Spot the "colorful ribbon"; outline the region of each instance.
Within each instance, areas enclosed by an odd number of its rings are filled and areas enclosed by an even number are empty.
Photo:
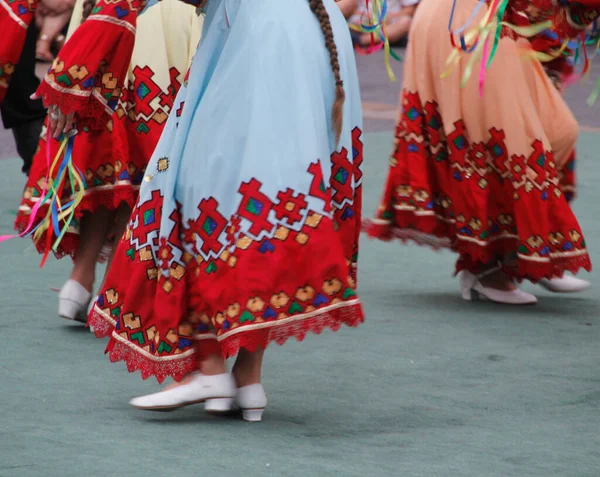
[[[482,20],[476,26],[474,23],[480,11],[487,2],[483,0],[479,0],[477,5],[465,23],[459,29],[453,29],[457,0],[453,0],[448,29],[453,50],[446,63],[446,68],[441,78],[448,76],[453,68],[466,53],[470,55],[468,62],[465,66],[461,83],[461,87],[465,86],[472,74],[475,63],[481,61],[479,72],[479,92],[483,94],[486,74],[495,58],[501,37],[503,27],[509,29],[519,36],[526,38],[530,38],[552,27],[552,22],[548,21],[534,25],[521,27],[508,23],[503,20],[510,0],[492,0]],[[600,38],[598,34],[598,25],[594,21],[594,29],[590,37],[583,34],[577,39],[574,48],[570,40],[565,40],[560,47],[551,52],[529,51],[527,55],[542,62],[550,62],[567,54],[567,48],[572,48],[575,52],[574,63],[578,63],[580,56],[583,56],[583,68],[580,74],[573,75],[566,80],[566,84],[571,84],[588,74],[591,68],[591,62],[600,48]],[[590,106],[594,104],[600,95],[600,77],[587,101]],[[586,46],[595,43],[595,52],[593,56],[589,57]],[[459,37],[459,43],[454,39]]]
[[[72,161],[72,154],[74,135],[62,140],[61,146],[66,144],[66,151],[61,161],[61,153],[57,154],[49,172],[49,177],[53,177],[54,170],[58,164],[58,170],[49,192],[44,199],[44,203],[48,203],[48,212],[33,234],[33,240],[37,242],[45,233],[46,247],[40,266],[43,267],[51,251],[56,252],[61,241],[71,225],[75,212],[85,193],[85,184],[81,173],[74,165]],[[63,191],[67,186],[67,178],[71,189],[71,199],[66,203],[62,205],[61,198]],[[56,235],[56,240],[52,244],[52,238]]]
[[[510,0],[493,0],[483,18],[478,25],[473,25],[482,7],[486,4],[486,0],[480,0],[464,25],[457,29],[453,30],[454,17],[458,0],[454,0],[453,3],[448,27],[453,50],[446,63],[446,68],[441,78],[448,76],[453,68],[464,54],[469,54],[470,56],[464,70],[460,86],[464,87],[472,75],[476,61],[480,61],[479,76],[478,82],[480,94],[483,94],[486,74],[496,56],[503,28],[507,28],[519,35],[525,37],[532,37],[551,26],[551,22],[547,22],[536,25],[521,27],[508,23],[503,20]],[[454,40],[458,36],[459,44]]]
[[[46,155],[47,173],[40,197],[32,208],[27,226],[24,231],[17,235],[8,235],[0,236],[0,243],[12,238],[33,236],[33,241],[38,242],[45,235],[46,246],[44,255],[39,266],[44,267],[51,250],[56,252],[61,241],[68,230],[74,218],[76,209],[83,198],[86,186],[82,174],[72,162],[72,153],[75,134],[62,138],[57,154],[51,162],[50,144],[52,139],[48,128],[46,139]],[[71,199],[63,205],[60,197],[67,186],[67,178],[71,189]],[[48,206],[48,210],[44,219],[34,226],[39,211],[42,206]],[[53,244],[51,238],[57,237]],[[53,172],[57,169],[56,176]]]
[[[371,44],[366,48],[357,47],[357,51],[362,54],[371,54],[383,49],[387,74],[391,81],[395,81],[396,78],[392,68],[390,58],[401,61],[401,58],[397,56],[391,47],[385,31],[385,26],[388,16],[388,4],[387,0],[365,0],[367,9],[367,21],[365,22],[361,19],[360,25],[350,25],[351,29],[357,32],[364,33],[369,33],[371,36]],[[379,39],[379,43],[375,43],[375,38]]]

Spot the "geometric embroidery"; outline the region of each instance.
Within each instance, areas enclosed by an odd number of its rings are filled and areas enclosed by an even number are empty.
[[[320,162],[310,163],[302,190],[287,187],[265,194],[266,188],[255,177],[239,185],[236,210],[223,209],[215,197],[205,197],[198,206],[197,216],[183,218],[181,204],[175,204],[167,220],[160,191],[148,191],[149,197],[135,209],[118,252],[133,259],[133,263],[122,256],[114,264],[105,290],[98,301],[92,321],[102,327],[101,334],[111,334],[111,358],[123,359],[147,376],[154,374],[160,380],[165,376],[180,373],[193,358],[194,341],[209,343],[217,337],[225,355],[237,351],[239,337],[262,340],[280,342],[292,336],[302,339],[306,333],[338,328],[342,323],[355,327],[363,320],[355,289],[357,242],[360,226],[360,201],[360,190],[347,191],[348,184],[359,183],[362,175],[355,168],[362,160],[362,144],[353,141],[351,161],[346,150],[340,150],[331,162],[332,173],[327,184],[323,179],[323,169]],[[328,200],[334,193],[357,220],[337,223],[341,211],[327,214]],[[138,347],[152,356],[143,356],[133,365]],[[130,353],[127,358],[118,355],[126,346]],[[311,254],[312,260],[301,259],[302,251]],[[154,300],[138,300],[139,296],[154,296]],[[143,244],[160,234],[160,241]],[[161,230],[161,225],[171,224],[168,230]],[[359,131],[353,131],[353,137],[361,138]],[[245,328],[251,333],[237,333]]]
[[[377,214],[378,219],[369,226],[369,234],[388,239],[391,234],[400,238],[410,238],[439,246],[446,244],[480,260],[489,260],[489,253],[504,244],[510,250],[516,250],[520,259],[527,259],[527,270],[523,276],[536,276],[536,273],[549,274],[548,267],[561,258],[569,262],[563,267],[576,270],[589,265],[585,243],[577,223],[564,198],[563,187],[552,151],[546,151],[540,139],[533,140],[528,155],[509,155],[504,130],[491,127],[484,142],[477,143],[470,140],[464,122],[459,119],[445,132],[435,101],[422,104],[418,94],[403,91],[403,112],[397,126],[395,151],[392,157],[386,190]],[[539,216],[524,217],[520,211],[540,209]],[[551,205],[540,205],[551,200]],[[539,231],[547,230],[544,237]],[[497,239],[508,239],[514,242],[508,242]]]
[[[249,182],[241,184],[239,191],[242,195],[242,200],[238,212],[239,216],[251,222],[249,232],[258,238],[264,232],[271,235],[274,229],[275,225],[269,221],[269,215],[274,205],[268,197],[259,191],[261,185],[259,181],[253,178]]]

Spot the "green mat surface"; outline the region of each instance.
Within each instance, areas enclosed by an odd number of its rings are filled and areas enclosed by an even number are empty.
[[[402,476],[445,477],[598,477],[600,473],[600,379],[598,279],[592,289],[578,296],[554,296],[525,284],[541,298],[538,307],[510,308],[483,303],[470,304],[460,301],[457,282],[452,276],[454,256],[416,247],[362,240],[359,286],[368,321],[357,330],[347,329],[268,349],[263,380],[270,399],[263,424],[208,417],[199,406],[168,414],[145,414],[127,406],[130,397],[159,389],[156,383],[128,374],[123,363],[111,364],[103,354],[105,343],[79,327],[63,322],[56,315],[57,295],[49,289],[60,286],[69,272],[69,260],[51,260],[43,270],[38,269],[39,257],[26,239],[0,244],[2,271],[0,334],[0,477],[193,476],[354,477]],[[595,261],[600,260],[598,135],[583,134],[580,143],[580,195],[575,205]],[[386,172],[392,133],[367,134],[365,168],[365,216],[375,210]],[[6,160],[0,178],[0,233],[9,233],[23,183],[18,160]]]

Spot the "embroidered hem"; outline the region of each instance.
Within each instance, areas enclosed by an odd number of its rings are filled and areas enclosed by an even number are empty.
[[[350,327],[356,327],[364,321],[364,315],[360,301],[356,300],[352,303],[315,314],[306,318],[274,325],[267,328],[245,331],[227,337],[218,343],[225,359],[235,356],[242,348],[251,352],[267,347],[272,341],[282,346],[290,337],[302,342],[308,333],[320,334],[326,329],[337,331],[344,324]],[[191,372],[196,371],[198,360],[201,356],[202,342],[196,347],[199,351],[189,350],[182,354],[163,358],[151,354],[127,340],[120,337],[115,328],[115,322],[95,307],[88,318],[88,324],[99,338],[110,337],[105,353],[108,354],[111,362],[124,361],[129,372],[140,371],[143,380],[153,376],[160,384],[169,376],[178,381]],[[206,340],[213,343],[216,340]],[[215,347],[209,346],[211,350]]]

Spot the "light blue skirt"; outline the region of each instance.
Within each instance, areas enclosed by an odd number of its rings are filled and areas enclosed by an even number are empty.
[[[126,234],[120,243],[104,289],[89,319],[98,333],[111,336],[109,347],[113,360],[126,359],[131,370],[140,368],[144,376],[180,376],[194,367],[197,353],[233,355],[242,347],[250,350],[293,337],[302,339],[306,333],[362,323],[363,312],[355,291],[361,201],[362,117],[356,67],[348,27],[333,0],[324,0],[334,33],[346,97],[340,143],[336,145],[331,112],[335,97],[335,82],[325,38],[307,0],[209,0],[206,13],[203,36],[185,84],[180,90],[171,115],[153,156]]]

